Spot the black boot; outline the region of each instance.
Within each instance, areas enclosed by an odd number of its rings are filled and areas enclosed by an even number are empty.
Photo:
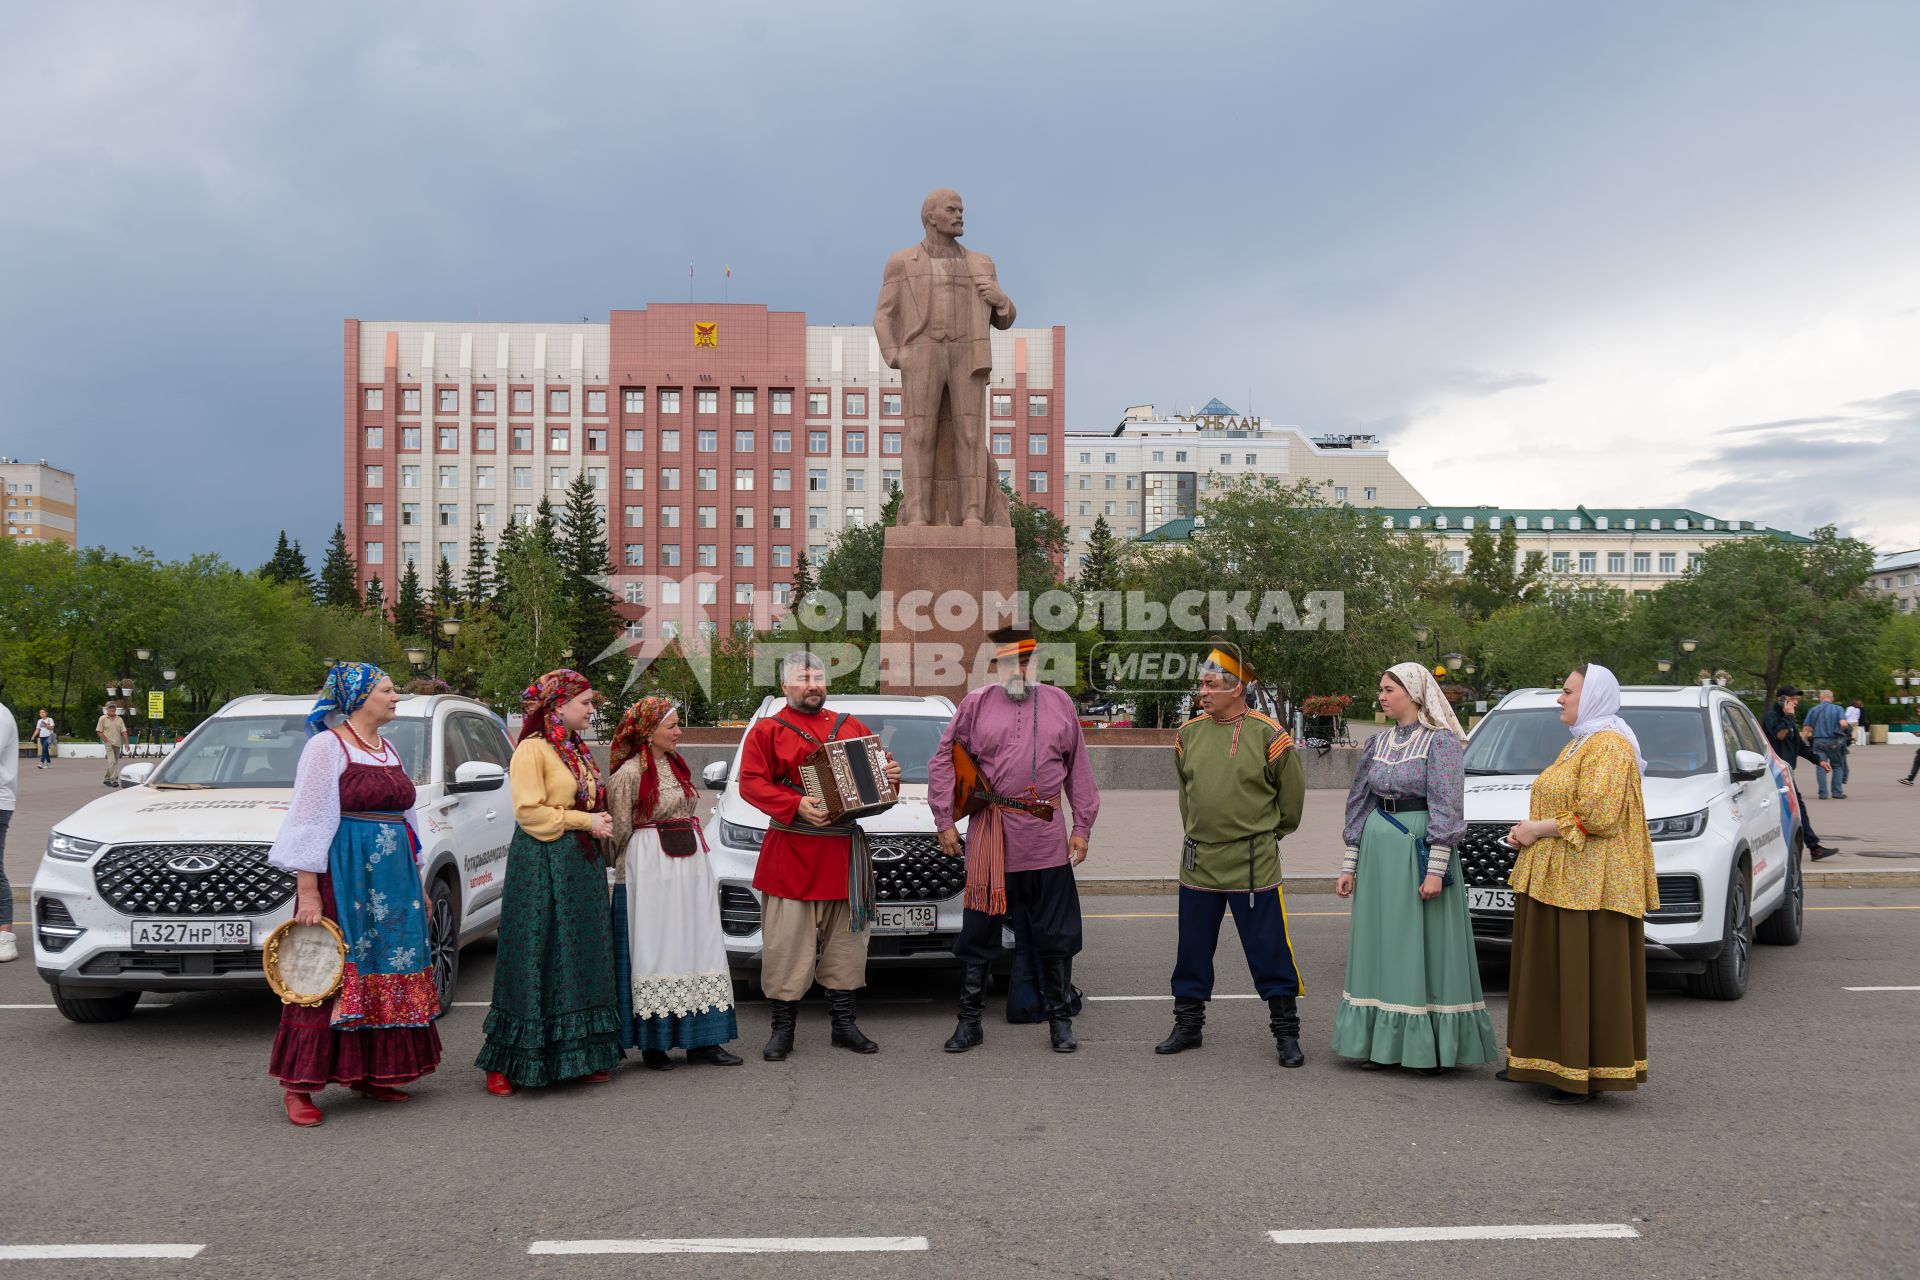
[[[1067,957],[1041,958],[1038,963],[1042,998],[1048,1014],[1052,1050],[1058,1053],[1071,1053],[1077,1050],[1077,1041],[1073,1034],[1070,1012],[1071,990],[1069,976],[1070,961]]]
[[[963,967],[958,1022],[952,1035],[943,1046],[946,1053],[962,1053],[983,1043],[982,1015],[989,971],[988,966],[968,963]]]
[[[1305,1058],[1299,1042],[1300,1024],[1295,996],[1276,996],[1268,1001],[1270,1012],[1270,1029],[1275,1039],[1280,1066],[1287,1068],[1297,1068],[1304,1064]]]
[[[767,1061],[776,1062],[785,1060],[794,1047],[794,1029],[798,1005],[797,1001],[770,1000],[771,1016],[771,1035],[763,1051],[763,1058]]]
[[[743,1064],[743,1059],[719,1045],[712,1045],[691,1048],[687,1050],[686,1058],[689,1064],[695,1064],[721,1066],[735,1066]]]
[[[1203,1045],[1202,1032],[1206,1014],[1206,1001],[1178,998],[1174,1002],[1175,1023],[1172,1033],[1154,1048],[1155,1053],[1163,1055],[1176,1054],[1189,1049],[1197,1049]]]
[[[854,991],[827,988],[826,993],[830,1010],[831,1024],[831,1042],[833,1046],[845,1048],[861,1054],[877,1053],[879,1046],[861,1032],[855,1020]]]

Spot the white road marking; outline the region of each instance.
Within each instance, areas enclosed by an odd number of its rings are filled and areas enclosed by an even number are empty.
[[[15,1260],[130,1259],[190,1259],[198,1256],[206,1246],[199,1244],[65,1244],[61,1245],[0,1245],[0,1261]]]
[[[1271,1231],[1268,1236],[1275,1244],[1319,1244],[1487,1240],[1610,1239],[1638,1238],[1639,1234],[1631,1224],[1561,1224],[1472,1226],[1419,1228],[1374,1228]]]
[[[1906,986],[1849,986],[1842,989],[1851,992],[1909,992],[1920,991],[1920,985],[1908,985]]]
[[[691,1238],[681,1239],[584,1240],[537,1241],[528,1246],[529,1255],[631,1254],[734,1254],[928,1251],[927,1237],[910,1237]]]
[[[52,1004],[24,1004],[0,1004],[0,1010],[47,1010],[57,1008]]]

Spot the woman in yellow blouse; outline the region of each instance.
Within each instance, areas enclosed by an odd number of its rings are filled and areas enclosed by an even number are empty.
[[[1645,765],[1632,730],[1620,716],[1620,688],[1611,671],[1589,662],[1567,677],[1559,701],[1562,722],[1571,726],[1572,741],[1532,785],[1528,820],[1513,825],[1507,839],[1520,850],[1509,883],[1516,891],[1509,997],[1507,1066],[1500,1079],[1552,1085],[1554,1102],[1589,1102],[1600,1092],[1630,1090],[1647,1077],[1644,915],[1659,906],[1653,854],[1644,812],[1641,780]]]
[[[605,1082],[621,1056],[606,872],[597,842],[612,833],[600,771],[580,733],[592,716],[595,695],[588,681],[576,671],[558,670],[543,676],[523,694],[525,724],[508,771],[517,827],[508,854],[493,993],[477,1066],[487,1073],[487,1090],[500,1096],[569,1079]]]

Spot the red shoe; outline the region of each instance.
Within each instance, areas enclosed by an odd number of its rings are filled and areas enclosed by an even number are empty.
[[[588,1083],[604,1083],[610,1081],[612,1077],[612,1071],[603,1069],[581,1077],[582,1081]]]
[[[408,1101],[412,1095],[399,1089],[377,1084],[364,1083],[352,1086],[352,1091],[357,1095],[377,1101],[393,1103]]]
[[[486,1075],[486,1088],[489,1093],[499,1097],[511,1096],[515,1091],[515,1087],[512,1083],[504,1074],[499,1072],[489,1071]]]
[[[289,1122],[300,1127],[312,1127],[321,1124],[324,1118],[323,1114],[312,1101],[309,1093],[286,1090],[284,1094],[284,1103]]]

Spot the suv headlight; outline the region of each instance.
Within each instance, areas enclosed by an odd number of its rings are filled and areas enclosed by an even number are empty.
[[[720,826],[720,835],[723,843],[735,848],[759,850],[762,846],[766,834],[765,829],[755,828],[738,825],[722,819]]]
[[[103,842],[87,841],[54,830],[50,835],[46,852],[48,856],[62,860],[85,861],[96,853],[102,846]]]
[[[1705,828],[1709,812],[1704,809],[1693,813],[1674,817],[1648,820],[1649,836],[1654,841],[1690,839],[1699,836]]]

